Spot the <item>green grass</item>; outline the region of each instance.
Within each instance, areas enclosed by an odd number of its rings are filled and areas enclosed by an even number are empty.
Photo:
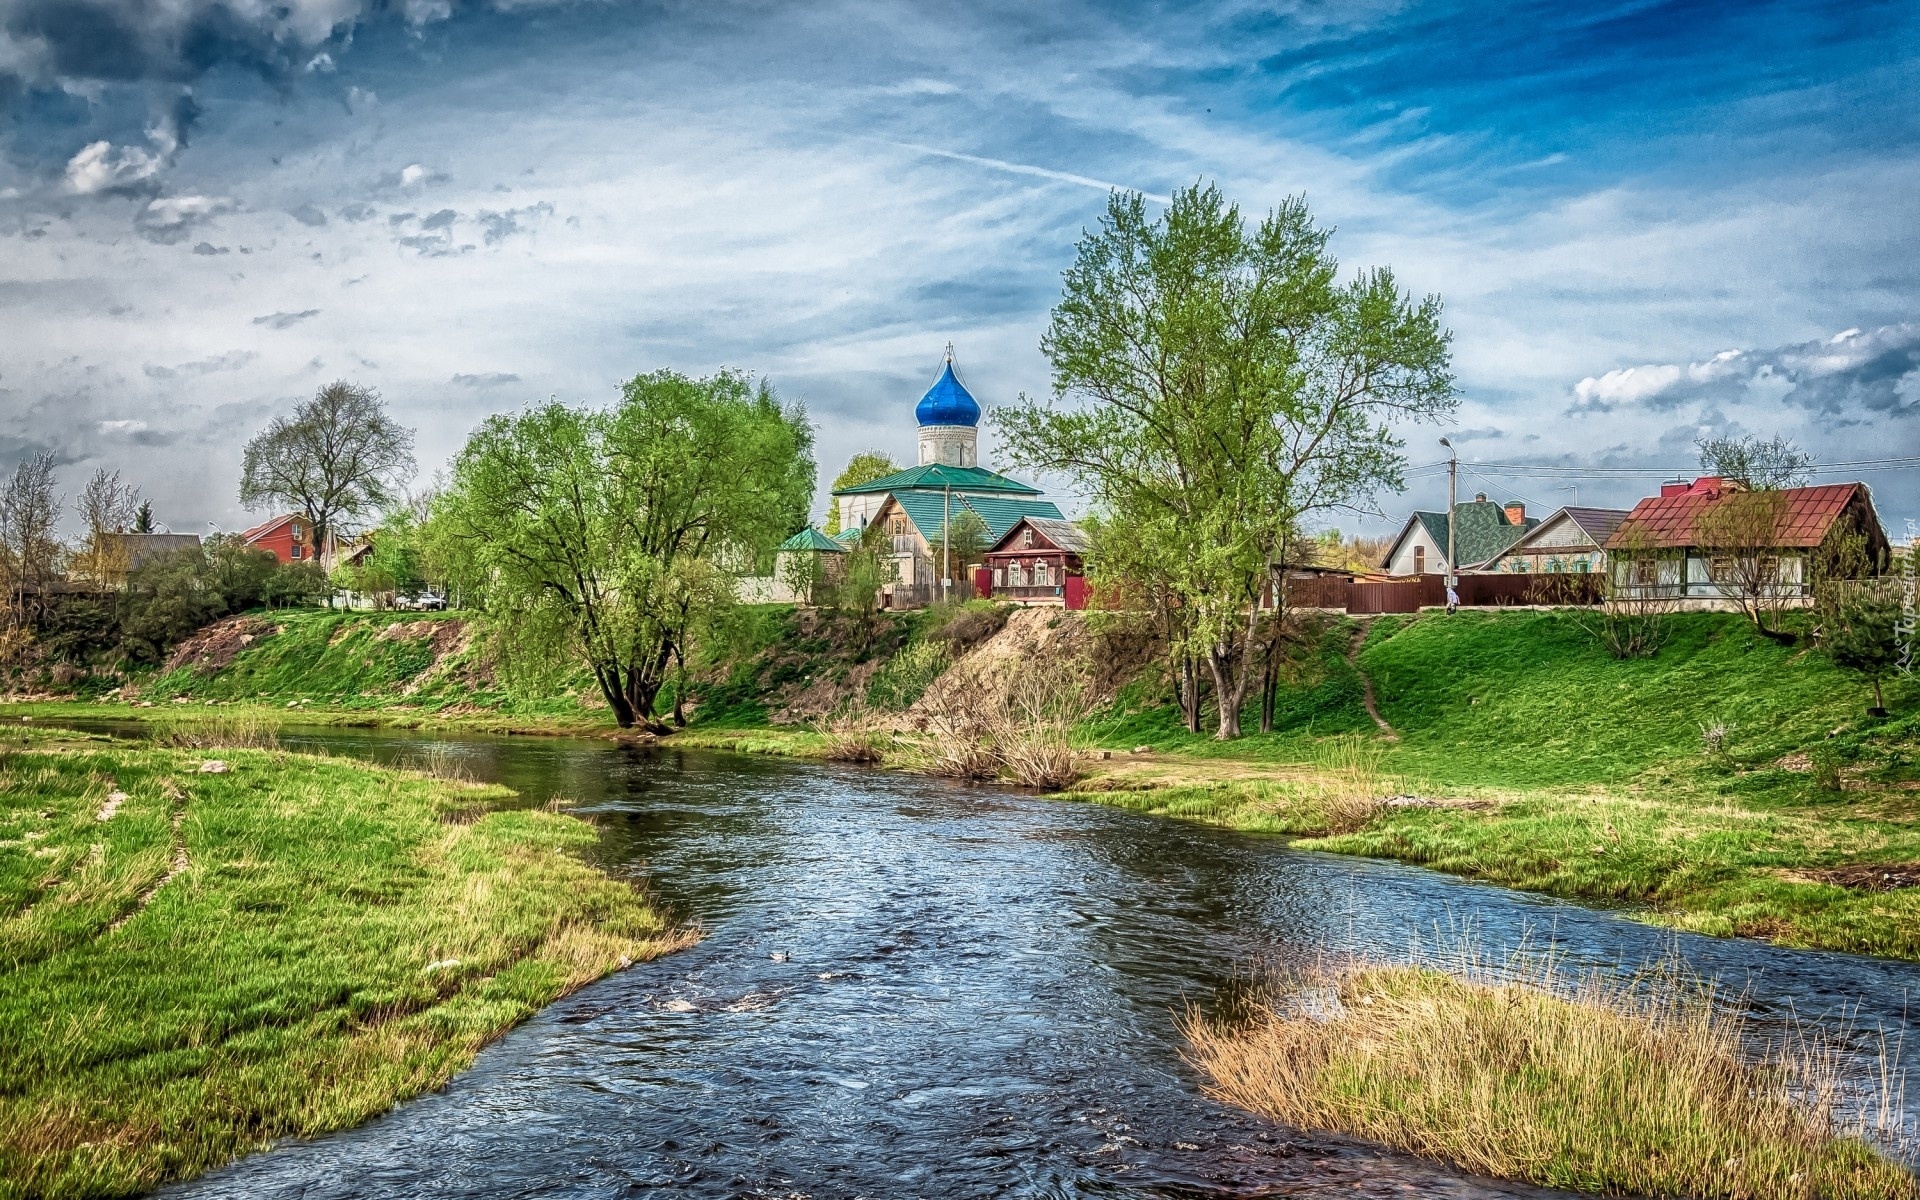
[[[670,950],[682,941],[630,886],[601,874],[575,857],[594,835],[574,817],[509,807],[511,792],[349,762],[260,750],[184,751],[11,730],[0,745],[0,1147],[0,1198],[125,1195],[191,1175],[284,1136],[308,1136],[355,1124],[446,1080],[491,1039],[550,1001],[617,967]],[[201,773],[204,759],[229,762],[229,773]]]
[[[596,693],[579,681],[553,694],[530,696],[512,690],[498,678],[473,630],[470,614],[371,613],[305,609],[251,614],[238,619],[259,632],[227,662],[202,666],[193,662],[136,679],[132,688],[141,698],[163,704],[177,699],[270,705],[311,704],[342,711],[395,710],[456,714],[484,711],[529,717],[576,717],[603,708]]]

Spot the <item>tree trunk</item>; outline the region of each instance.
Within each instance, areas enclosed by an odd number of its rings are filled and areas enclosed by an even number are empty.
[[[672,720],[677,728],[685,728],[687,724],[685,713],[686,671],[684,659],[677,639],[673,651],[676,690],[672,716]]]
[[[618,674],[616,668],[605,668],[596,663],[592,669],[597,684],[614,715],[618,727],[622,729],[632,728],[635,720],[633,708],[624,692],[617,684]]]
[[[1240,713],[1244,700],[1247,683],[1247,673],[1244,669],[1236,671],[1232,660],[1236,656],[1230,651],[1224,655],[1217,648],[1209,652],[1208,662],[1214,681],[1218,715],[1216,739],[1224,741],[1241,737]]]
[[[1279,640],[1277,635],[1267,641],[1262,669],[1260,720],[1259,729],[1262,734],[1272,733],[1277,702],[1278,662]]]
[[[1180,659],[1180,693],[1183,719],[1189,733],[1200,733],[1202,709],[1202,698],[1200,692],[1200,679],[1191,654],[1183,654]]]

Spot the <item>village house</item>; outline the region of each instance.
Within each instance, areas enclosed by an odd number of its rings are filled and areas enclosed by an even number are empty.
[[[848,546],[874,528],[882,531],[895,578],[882,592],[893,608],[928,603],[937,596],[943,578],[951,578],[958,587],[972,563],[938,563],[935,547],[945,541],[944,530],[957,529],[968,513],[980,521],[986,545],[1000,541],[1023,517],[1063,518],[1056,504],[1040,498],[1041,490],[977,465],[979,405],[956,376],[950,345],[942,372],[916,406],[920,461],[914,466],[870,482],[836,490],[844,529],[838,539]],[[942,576],[943,565],[952,575]]]
[[[1454,505],[1454,547],[1460,564],[1456,569],[1448,561],[1448,513],[1418,510],[1411,515],[1382,558],[1382,567],[1391,576],[1412,576],[1432,573],[1443,574],[1481,568],[1496,558],[1539,523],[1538,518],[1527,518],[1523,501],[1509,500],[1504,506],[1489,502],[1485,493],[1479,493],[1472,502]]]
[[[316,560],[319,556],[314,543],[311,523],[301,513],[285,513],[240,532],[239,536],[244,544],[271,552],[282,564]]]
[[[1568,506],[1558,510],[1540,522],[1482,568],[1497,573],[1557,574],[1562,573],[1603,573],[1605,569],[1605,542],[1628,514],[1627,510]]]
[[[1864,483],[1848,483],[1752,492],[1729,480],[1711,476],[1664,484],[1659,495],[1642,499],[1606,540],[1615,594],[1630,598],[1675,600],[1684,607],[1735,608],[1742,593],[1757,592],[1785,607],[1811,603],[1813,585],[1820,570],[1849,567],[1842,554],[1842,539],[1855,538],[1858,560],[1850,566],[1875,574],[1891,550]]]
[[[1023,516],[983,556],[983,565],[976,574],[976,593],[1022,603],[1059,604],[1072,609],[1085,608],[1087,589],[1083,556],[1091,544],[1085,531],[1073,522],[1053,517]]]

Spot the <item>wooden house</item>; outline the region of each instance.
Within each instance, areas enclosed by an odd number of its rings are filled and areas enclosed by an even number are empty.
[[[1493,559],[1474,568],[1499,573],[1553,574],[1572,573],[1605,573],[1605,542],[1628,515],[1628,510],[1568,506],[1560,509],[1541,521]]]
[[[1061,518],[1029,515],[1019,518],[985,554],[976,590],[985,582],[994,598],[1026,603],[1060,603],[1069,608],[1084,608],[1086,595],[1084,556],[1090,545],[1086,532],[1077,525]]]

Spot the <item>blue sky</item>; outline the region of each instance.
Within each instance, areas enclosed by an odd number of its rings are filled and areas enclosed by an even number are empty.
[[[440,466],[483,415],[550,396],[604,403],[622,378],[659,366],[762,371],[817,420],[823,479],[867,445],[912,454],[911,408],[952,339],[967,381],[986,405],[1050,387],[1037,344],[1075,240],[1115,185],[1158,195],[1207,177],[1253,213],[1304,191],[1347,268],[1391,264],[1405,287],[1445,299],[1464,404],[1452,436],[1470,461],[1585,466],[1582,503],[1630,503],[1652,480],[1616,470],[1686,468],[1700,432],[1787,433],[1831,463],[1920,453],[1920,5],[1162,4],[619,3],[615,0],[285,0],[0,0],[0,415],[0,460],[52,448],[71,492],[96,464],[125,471],[178,530],[243,524],[235,493],[240,446],[264,421],[338,376],[375,386],[419,433],[423,476]],[[1863,472],[1895,533],[1920,512],[1920,471]],[[1565,484],[1488,467],[1467,482],[1549,506],[1566,501]],[[1386,513],[1439,501],[1442,484],[1427,472]],[[1407,431],[1414,463],[1438,459],[1437,429]]]

